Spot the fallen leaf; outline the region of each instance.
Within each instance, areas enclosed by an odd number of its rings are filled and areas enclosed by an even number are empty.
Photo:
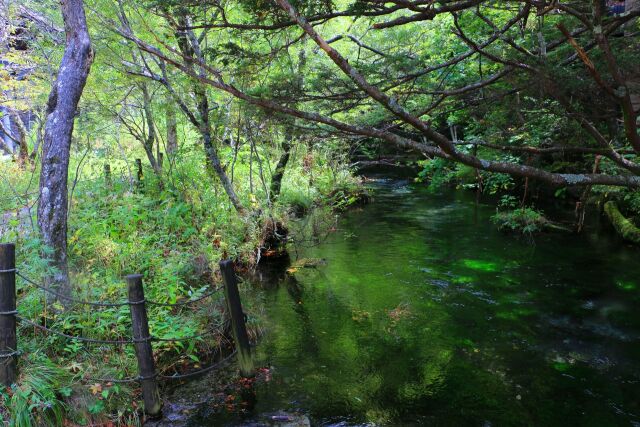
[[[89,386],[89,388],[93,395],[95,395],[101,392],[102,390],[102,385],[98,383],[92,384],[94,385]]]

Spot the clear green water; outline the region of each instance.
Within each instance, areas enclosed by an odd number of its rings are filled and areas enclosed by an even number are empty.
[[[337,222],[337,230],[316,246],[305,248],[298,257],[326,259],[326,265],[303,269],[265,290],[267,333],[256,348],[258,365],[271,367],[271,380],[257,386],[253,415],[281,410],[306,413],[315,425],[350,425],[372,423],[379,425],[590,426],[640,425],[640,266],[637,249],[627,248],[604,233],[589,230],[582,236],[555,234],[536,236],[534,242],[498,232],[489,220],[494,208],[476,204],[473,193],[449,191],[439,194],[405,183],[383,180],[374,185],[374,203],[345,213]],[[212,418],[221,422],[233,423],[230,419]]]

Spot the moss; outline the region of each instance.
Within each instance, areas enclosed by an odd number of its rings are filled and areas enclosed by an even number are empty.
[[[633,243],[640,244],[640,230],[629,220],[622,215],[618,208],[617,204],[613,201],[608,201],[604,206],[605,213],[620,236],[624,239]]]

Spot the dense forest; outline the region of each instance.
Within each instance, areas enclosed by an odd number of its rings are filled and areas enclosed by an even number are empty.
[[[259,265],[278,263],[296,242],[323,240],[318,236],[337,232],[339,217],[376,199],[367,190],[372,176],[403,176],[427,200],[443,188],[455,189],[491,206],[490,226],[507,238],[533,247],[538,235],[557,235],[577,243],[593,223],[603,221],[604,231],[621,246],[640,244],[640,1],[568,0],[213,0],[191,1],[159,0],[0,0],[0,242],[16,244],[17,314],[0,301],[0,338],[4,388],[0,393],[0,417],[6,425],[137,425],[156,414],[137,384],[139,353],[125,343],[131,334],[130,304],[114,304],[127,299],[125,275],[143,275],[149,327],[154,338],[153,359],[159,375],[179,375],[230,355],[233,345],[222,294],[205,299],[221,280],[218,262],[231,258],[242,280],[241,293],[250,340],[260,342],[267,316],[261,290],[248,285]],[[399,425],[397,417],[363,411],[366,425]],[[298,271],[322,268],[323,260],[301,259],[287,270],[288,281]],[[395,326],[410,309],[404,304],[381,309]],[[0,298],[12,298],[4,293],[14,266],[3,265]],[[464,267],[494,273],[499,268],[468,261]],[[355,310],[353,322],[367,321],[369,313]],[[301,305],[301,290],[290,294]],[[442,351],[433,366],[444,366]],[[311,231],[302,223],[316,219]]]

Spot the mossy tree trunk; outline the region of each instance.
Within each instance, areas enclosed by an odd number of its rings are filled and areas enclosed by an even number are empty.
[[[628,219],[622,215],[618,208],[617,204],[613,201],[605,202],[604,209],[605,213],[611,222],[618,234],[624,239],[633,243],[640,244],[640,230]]]

